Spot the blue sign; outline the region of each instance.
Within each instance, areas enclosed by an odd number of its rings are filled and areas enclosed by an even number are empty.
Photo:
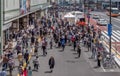
[[[112,34],[112,24],[108,24],[107,29],[108,27],[108,36],[111,36]]]

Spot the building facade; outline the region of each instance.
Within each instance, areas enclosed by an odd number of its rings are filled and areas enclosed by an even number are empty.
[[[8,42],[6,41],[11,40],[10,34],[14,32],[17,32],[21,30],[26,28],[28,24],[29,26],[30,22],[30,18],[31,19],[34,21],[42,16],[44,16],[46,12],[49,5],[50,0],[2,0],[4,1],[0,3],[4,5],[0,5],[3,6],[3,10],[2,13],[4,13],[3,16],[3,18],[0,17],[2,19],[3,23],[1,22],[0,21],[1,25],[1,31],[2,37],[0,37],[2,45],[1,46],[3,49],[1,50],[0,51],[1,53],[3,50],[4,49],[3,46]]]

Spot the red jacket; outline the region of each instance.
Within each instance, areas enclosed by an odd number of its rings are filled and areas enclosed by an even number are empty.
[[[27,76],[27,71],[28,70],[24,69],[23,74],[23,76]]]

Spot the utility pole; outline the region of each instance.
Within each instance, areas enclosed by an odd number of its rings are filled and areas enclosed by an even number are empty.
[[[83,7],[84,11],[84,19],[85,17],[85,1],[87,0],[84,0],[84,9]]]
[[[88,0],[88,16],[87,14],[88,20],[88,25],[89,27],[90,19],[90,14],[89,16],[90,12],[90,1]]]
[[[110,57],[111,55],[111,34],[109,37],[109,47]],[[111,20],[111,0],[110,0],[109,4],[110,2],[109,6],[110,4],[110,13],[109,11],[110,15],[109,18],[110,16],[109,21],[110,25],[112,25]]]
[[[2,41],[3,35],[2,37],[3,34],[2,33],[3,21],[3,4],[4,6],[3,1],[5,0],[0,0],[0,57],[2,55],[3,51],[3,39]]]

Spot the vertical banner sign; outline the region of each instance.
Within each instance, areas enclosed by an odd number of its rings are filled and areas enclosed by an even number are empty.
[[[108,36],[111,36],[112,34],[112,24],[108,24],[107,28],[108,30]]]
[[[26,0],[26,6],[27,12],[30,12],[30,6],[31,0]]]
[[[30,11],[30,0],[20,0],[20,14],[24,14]]]

